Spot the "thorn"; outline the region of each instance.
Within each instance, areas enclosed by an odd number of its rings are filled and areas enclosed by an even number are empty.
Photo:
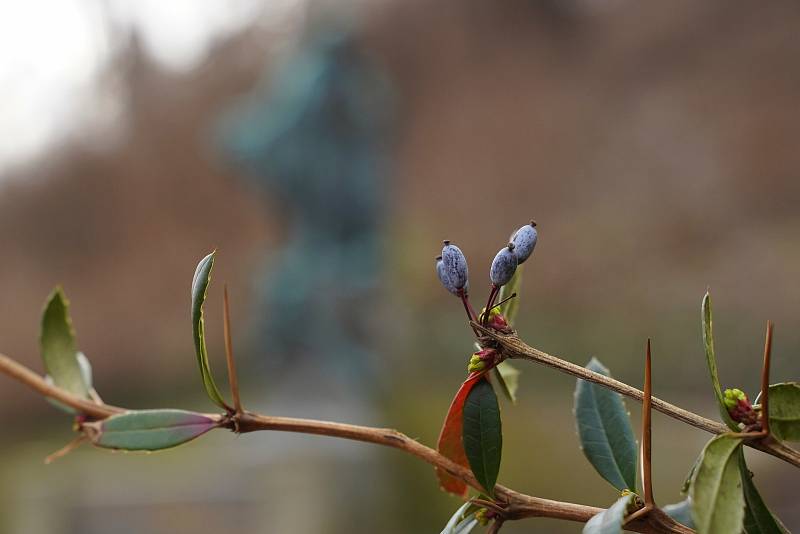
[[[226,353],[226,359],[230,386],[233,399],[235,414],[243,414],[239,390],[238,380],[233,353],[230,326],[230,322],[229,299],[228,295],[227,284],[224,285],[223,302],[224,306],[223,310],[224,320],[224,337]]]
[[[767,322],[761,380],[761,424],[763,435],[768,436],[770,432],[769,425],[769,418],[768,399],[770,372],[772,339],[773,335],[773,323],[770,321]]]
[[[648,337],[647,344],[645,366],[645,373],[643,397],[642,432],[642,467],[643,487],[645,506],[655,506],[652,485],[652,458],[651,435],[652,427],[651,423],[652,407],[652,389],[651,366],[651,342]]]
[[[492,310],[501,306],[505,303],[514,298],[518,296],[516,292],[511,295],[505,298],[501,301],[496,304],[492,307]],[[489,315],[491,315],[491,310],[489,310]]]

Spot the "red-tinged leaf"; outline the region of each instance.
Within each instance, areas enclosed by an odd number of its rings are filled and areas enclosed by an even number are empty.
[[[463,467],[470,468],[463,444],[463,412],[464,404],[470,392],[476,383],[485,375],[486,371],[471,373],[458,390],[451,404],[443,425],[439,438],[437,448],[439,453]],[[468,488],[466,483],[437,467],[436,471],[441,488],[446,491],[462,497],[466,495]]]

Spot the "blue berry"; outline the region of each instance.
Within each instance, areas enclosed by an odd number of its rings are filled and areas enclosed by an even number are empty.
[[[454,294],[458,294],[460,290],[466,290],[468,281],[468,271],[466,258],[460,249],[445,239],[440,261],[437,258],[437,273],[440,280],[447,290]]]
[[[538,232],[535,227],[536,225],[535,221],[531,221],[530,223],[517,230],[512,236],[511,241],[515,246],[514,250],[517,256],[518,264],[521,264],[529,258],[535,248],[538,238]]]
[[[491,265],[490,274],[490,279],[495,286],[500,287],[508,283],[513,276],[518,264],[517,254],[514,252],[515,248],[514,243],[510,243],[498,252]]]
[[[458,289],[451,283],[450,278],[446,274],[443,261],[441,256],[435,257],[436,263],[436,269],[437,275],[440,281],[445,288],[452,293],[457,294]]]

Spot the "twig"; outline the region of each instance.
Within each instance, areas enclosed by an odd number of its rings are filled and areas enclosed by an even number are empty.
[[[45,397],[56,400],[85,414],[99,419],[103,419],[126,410],[121,408],[105,404],[97,404],[92,401],[80,398],[52,384],[47,383],[41,376],[24,366],[0,353],[0,371],[14,379],[27,385]]]
[[[224,428],[244,433],[259,431],[282,431],[333,437],[377,444],[401,450],[451,474],[481,492],[482,488],[468,468],[459,465],[430,448],[393,429],[361,426],[326,421],[270,416],[245,411],[234,421],[226,414],[205,414],[219,421],[227,421]],[[497,484],[494,491],[498,501],[508,503],[509,519],[520,519],[528,517],[544,517],[581,522],[585,522],[604,509],[583,505],[540,498],[520,493]],[[44,395],[92,416],[103,418],[126,411],[122,408],[106,405],[98,405],[75,396],[55,386],[47,384],[41,376],[4,355],[0,354],[0,372],[5,374]],[[653,532],[684,534],[693,532],[668,518],[664,519],[656,517],[652,520],[649,516],[625,526],[626,529],[644,533]],[[658,520],[667,521],[667,527],[659,526]]]
[[[534,348],[525,343],[515,334],[501,334],[474,322],[470,324],[482,333],[484,337],[496,343],[500,349],[504,358],[528,360],[553,368],[576,377],[601,385],[637,401],[643,401],[643,391],[617,380],[610,378]],[[653,396],[652,407],[663,414],[710,433],[721,434],[730,432],[726,426],[664,401]],[[782,443],[768,437],[763,439],[748,441],[746,445],[781,459],[800,468],[800,452]]]
[[[87,441],[87,437],[83,434],[76,437],[64,446],[47,456],[44,460],[44,464],[49,464],[65,456],[71,452],[76,449],[83,443]]]
[[[229,380],[234,406],[235,413],[240,415],[243,411],[240,396],[237,373],[233,354],[230,324],[230,319],[229,300],[228,296],[227,285],[224,286],[223,301],[224,305],[223,310],[224,321],[223,322],[223,330],[226,353],[226,358]]]

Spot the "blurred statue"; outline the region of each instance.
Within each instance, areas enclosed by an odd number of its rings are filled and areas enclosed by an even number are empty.
[[[366,324],[381,271],[381,224],[384,217],[387,180],[388,87],[378,69],[361,50],[350,32],[331,32],[315,37],[271,75],[268,93],[258,92],[229,119],[225,137],[226,150],[247,170],[254,183],[270,198],[270,205],[280,204],[288,227],[286,247],[274,253],[259,282],[260,303],[253,324],[257,353],[269,352],[271,358],[291,358],[293,366],[300,360],[311,358],[328,372],[345,373],[360,381],[372,366]]]

